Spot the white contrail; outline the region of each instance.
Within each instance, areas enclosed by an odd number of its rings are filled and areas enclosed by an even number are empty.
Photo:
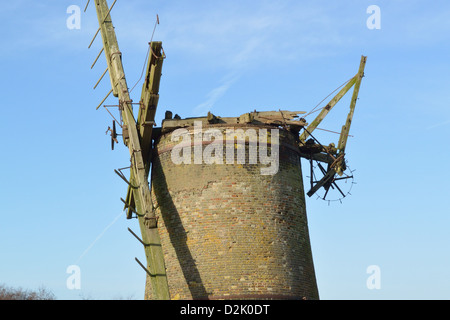
[[[429,126],[427,129],[428,130],[436,128],[442,126],[449,124],[450,124],[450,120],[443,122]]]
[[[81,255],[78,259],[76,263],[78,263],[87,253],[95,244],[107,231],[123,214],[124,213],[120,213],[98,236],[97,237],[88,247]]]
[[[204,116],[204,115],[207,111],[211,111],[211,110],[214,105],[226,92],[230,87],[232,84],[233,80],[229,80],[224,83],[218,87],[215,88],[210,91],[208,95],[208,99],[204,102],[198,105],[194,108],[194,112],[196,116]]]
[[[215,88],[210,91],[207,96],[207,100],[201,103],[195,107],[193,112],[195,116],[204,116],[205,112],[211,111],[215,103],[223,97],[227,91],[233,84],[235,82],[239,79],[240,75],[239,71],[233,71],[233,70],[227,74],[222,80],[222,84]]]

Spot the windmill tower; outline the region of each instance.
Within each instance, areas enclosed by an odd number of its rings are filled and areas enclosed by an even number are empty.
[[[141,236],[128,229],[139,241],[145,250],[146,265],[136,259],[147,275],[145,298],[161,300],[174,299],[319,299],[309,238],[301,163],[301,157],[310,161],[310,189],[306,194],[310,196],[323,189],[325,201],[333,189],[346,196],[338,184],[353,177],[346,166],[345,149],[366,60],[363,55],[358,71],[329,102],[309,125],[301,116],[306,112],[281,110],[260,112],[255,110],[235,117],[225,118],[209,113],[206,117],[184,119],[167,111],[161,127],[154,128],[162,66],[165,56],[161,41],[149,43],[148,62],[139,103],[132,102],[124,72],[120,52],[110,15],[116,1],[109,8],[105,0],[94,0],[99,23],[98,33],[102,35],[103,47],[94,64],[104,51],[108,67],[103,75],[109,73],[112,89],[96,109],[101,107],[111,93],[118,98],[119,121],[114,117],[112,128],[110,126],[112,149],[118,141],[117,125],[121,128],[123,142],[128,148],[130,156],[129,177],[125,176],[121,169],[114,170],[128,186],[124,209],[128,219],[138,218]],[[349,114],[341,132],[337,147],[333,144],[324,147],[312,134],[336,103],[354,86]],[[139,108],[135,119],[133,107]]]

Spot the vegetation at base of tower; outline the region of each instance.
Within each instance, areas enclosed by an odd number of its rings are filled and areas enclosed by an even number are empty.
[[[44,287],[40,287],[36,290],[28,290],[26,289],[9,287],[3,284],[0,284],[0,300],[56,300],[55,295],[50,291]]]

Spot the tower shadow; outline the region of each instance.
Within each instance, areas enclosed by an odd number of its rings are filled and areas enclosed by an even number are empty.
[[[154,157],[154,162],[152,166],[152,181],[157,183],[152,184],[153,191],[156,197],[157,202],[172,245],[175,250],[176,255],[184,276],[187,285],[194,300],[208,300],[208,294],[203,283],[195,261],[187,244],[187,233],[184,227],[176,207],[169,192],[164,173],[160,161],[158,157]]]

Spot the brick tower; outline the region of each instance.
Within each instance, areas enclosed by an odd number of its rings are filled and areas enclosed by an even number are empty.
[[[171,299],[319,299],[308,230],[301,166],[298,145],[298,136],[277,126],[258,124],[230,124],[226,120],[221,123],[208,124],[203,117],[203,130],[212,129],[226,137],[229,132],[238,132],[233,141],[234,161],[226,164],[224,143],[222,164],[194,161],[195,150],[204,152],[210,141],[195,141],[195,126],[185,126],[183,130],[189,135],[191,143],[183,145],[190,147],[191,163],[174,164],[172,153],[178,142],[173,142],[174,131],[167,129],[174,120],[165,120],[160,134],[155,136],[155,145],[152,163],[152,199],[156,210]],[[279,130],[279,141],[268,140],[267,153],[275,152],[274,143],[278,143],[277,148],[279,163],[275,174],[260,174],[267,166],[258,161],[251,162],[252,151],[250,146],[253,139],[262,140],[247,133],[260,134],[261,130]],[[150,284],[147,280],[146,298],[151,299]],[[261,146],[256,144],[258,153]]]

